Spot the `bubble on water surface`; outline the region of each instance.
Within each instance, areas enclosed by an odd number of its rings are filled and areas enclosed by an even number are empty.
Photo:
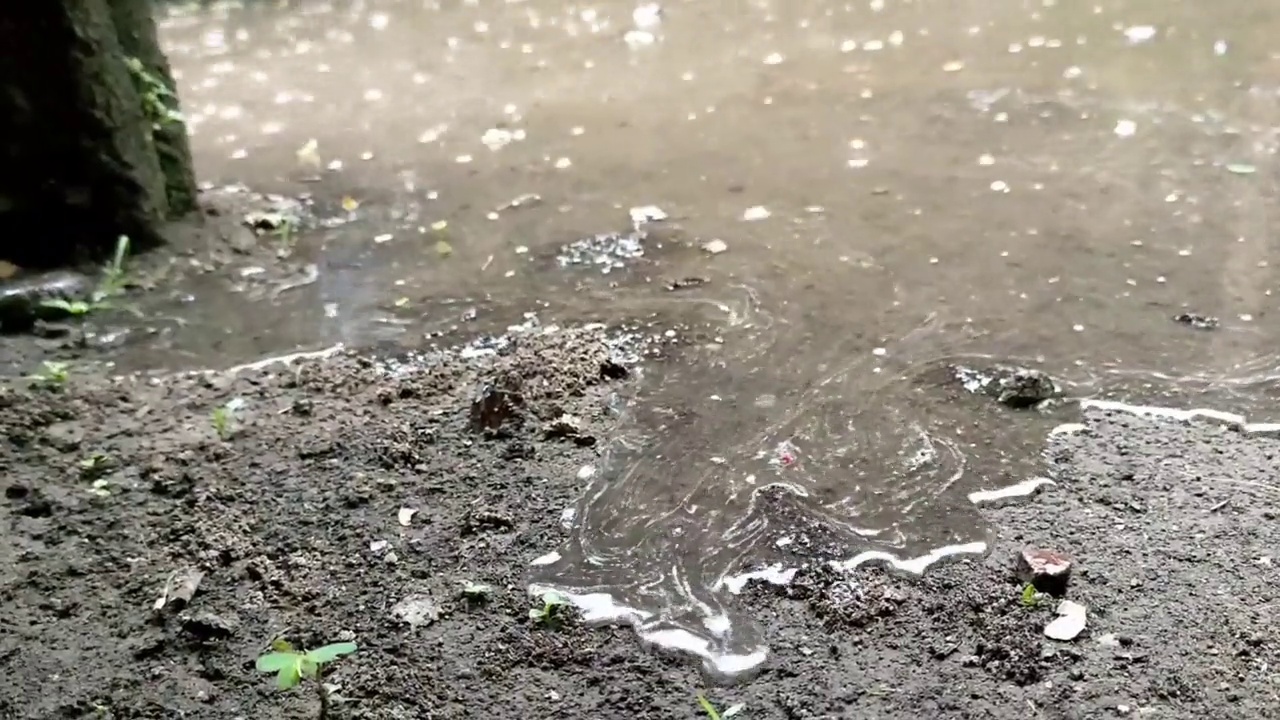
[[[1150,25],[1135,25],[1127,28],[1123,31],[1125,36],[1129,43],[1134,44],[1140,44],[1152,40],[1157,34],[1156,28]]]

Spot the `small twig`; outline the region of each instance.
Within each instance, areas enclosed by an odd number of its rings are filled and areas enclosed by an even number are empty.
[[[1231,500],[1230,498],[1222,501],[1211,507],[1208,511],[1210,513],[1215,513],[1224,508],[1230,504]]]
[[[319,709],[318,720],[327,720],[329,716],[329,695],[327,690],[323,681],[323,667],[317,667],[315,677],[315,682],[317,689],[319,704]]]

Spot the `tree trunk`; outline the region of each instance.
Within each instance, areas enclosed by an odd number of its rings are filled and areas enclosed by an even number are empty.
[[[113,15],[113,20],[120,46],[126,57],[136,58],[148,74],[172,91],[176,86],[168,60],[160,48],[152,0],[109,0]],[[182,121],[163,122],[154,132],[155,149],[165,180],[168,215],[171,219],[197,210],[197,188],[186,125]],[[176,118],[181,116],[176,91],[160,99]]]
[[[185,127],[178,121],[160,121],[142,86],[147,75],[155,82],[172,83],[158,43],[147,0],[26,0],[0,5],[0,137],[0,256],[26,266],[58,265],[110,255],[120,234],[128,235],[137,250],[161,244],[164,220],[194,209],[195,191]],[[131,68],[130,57],[141,62]]]

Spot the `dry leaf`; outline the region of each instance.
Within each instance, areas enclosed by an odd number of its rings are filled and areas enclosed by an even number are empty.
[[[311,139],[300,148],[296,152],[299,163],[305,167],[315,169],[320,169],[322,162],[318,152],[318,143],[316,139]]]

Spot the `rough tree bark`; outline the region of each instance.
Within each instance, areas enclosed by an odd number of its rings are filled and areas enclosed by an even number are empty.
[[[21,0],[0,5],[0,122],[0,256],[26,266],[58,265],[111,254],[119,234],[129,235],[134,248],[143,249],[163,243],[163,222],[195,210],[196,191],[185,125],[157,114],[157,97],[176,113],[176,96],[153,93],[156,83],[173,88],[168,62],[159,48],[150,0]]]

